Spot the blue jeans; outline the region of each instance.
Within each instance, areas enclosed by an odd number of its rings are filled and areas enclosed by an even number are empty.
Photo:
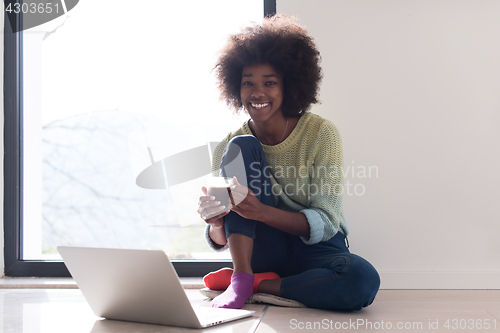
[[[254,246],[251,264],[254,273],[267,272],[275,272],[283,278],[280,290],[281,297],[298,301],[309,307],[323,309],[342,311],[353,311],[362,309],[372,303],[378,291],[380,283],[379,275],[373,266],[363,258],[349,252],[343,235],[340,231],[330,240],[311,245],[307,245],[298,237],[269,226],[261,222],[246,219],[232,211],[225,217],[226,238],[235,233],[254,238]],[[260,201],[267,205],[275,207],[265,156],[260,143],[255,137],[246,135],[233,138],[228,144],[221,163],[220,172],[221,176],[236,176],[239,180],[244,179]],[[245,169],[232,167],[230,163],[241,153]]]

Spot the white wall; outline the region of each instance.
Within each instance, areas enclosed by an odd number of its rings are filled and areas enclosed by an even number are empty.
[[[278,12],[297,16],[316,39],[323,58],[324,77],[321,93],[322,104],[312,110],[333,121],[342,133],[345,167],[355,166],[357,171],[375,165],[378,169],[378,177],[365,178],[348,176],[345,180],[358,185],[358,194],[365,190],[365,195],[344,195],[345,214],[350,230],[351,250],[368,259],[381,272],[382,288],[500,288],[500,210],[498,190],[500,186],[500,156],[498,152],[500,113],[500,36],[500,1],[449,0],[277,0]]]
[[[3,46],[4,44],[3,39],[4,15],[0,15],[0,31],[2,31],[0,38],[0,92],[0,148],[3,153],[4,149],[3,140],[4,136],[3,133],[4,127],[3,98],[3,61],[4,53]],[[4,154],[2,153],[0,156],[0,177],[1,181],[0,184],[0,278],[4,275],[4,247],[3,224],[3,196],[4,192],[3,187],[4,182],[3,163],[3,158]]]

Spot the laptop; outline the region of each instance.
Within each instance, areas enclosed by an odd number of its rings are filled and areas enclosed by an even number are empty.
[[[93,311],[97,316],[109,319],[192,328],[203,328],[255,315],[255,311],[232,309],[221,309],[206,307],[193,307],[189,301],[177,275],[167,255],[162,251],[77,247],[58,246],[58,250],[68,269]]]

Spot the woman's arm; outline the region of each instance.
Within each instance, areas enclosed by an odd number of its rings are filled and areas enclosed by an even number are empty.
[[[244,217],[265,223],[275,228],[294,235],[300,236],[305,238],[309,238],[310,232],[309,224],[305,215],[300,213],[289,212],[263,204],[255,197],[250,189],[241,186],[240,190],[245,189],[249,190],[248,200],[244,200],[239,203],[237,207],[233,205],[232,210]],[[217,244],[223,246],[227,243],[226,235],[224,226],[223,217],[218,218],[212,218],[206,222],[210,224],[209,237]]]
[[[235,177],[234,180],[235,185],[231,186],[232,205],[231,210],[243,217],[265,223],[275,228],[291,234],[308,238],[310,234],[310,229],[309,224],[305,215],[301,213],[288,212],[261,203],[255,195],[252,190],[240,184]]]
[[[305,215],[301,213],[288,212],[280,209],[269,206],[263,204],[261,211],[261,217],[257,220],[267,224],[270,226],[293,235],[300,236],[305,238],[309,238],[310,234],[310,228],[309,224]]]
[[[340,225],[344,220],[342,206],[343,178],[342,167],[343,163],[342,156],[342,147],[340,135],[334,125],[330,122],[324,122],[314,139],[314,160],[312,164],[314,177],[310,177],[310,184],[307,188],[316,189],[315,193],[308,193],[307,201],[300,198],[293,198],[298,202],[302,202],[305,208],[296,213],[284,211],[261,204],[249,189],[240,185],[235,188],[239,194],[235,195],[237,205],[231,209],[246,218],[261,221],[276,228],[294,235],[301,236],[305,244],[313,244],[327,240],[335,235],[340,230]]]
[[[343,183],[343,162],[342,143],[340,134],[334,125],[328,121],[324,121],[321,125],[316,137],[314,147],[312,169],[313,177],[310,177],[309,194],[307,208],[300,211],[307,217],[310,227],[310,237],[306,239],[301,239],[307,244],[313,244],[330,239],[340,230],[342,225],[342,231],[346,232],[342,205]]]

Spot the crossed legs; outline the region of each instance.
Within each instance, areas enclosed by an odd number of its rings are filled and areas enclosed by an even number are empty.
[[[329,241],[313,245],[306,245],[297,237],[289,235],[256,221],[246,219],[231,211],[225,218],[225,228],[234,267],[230,285],[225,292],[213,300],[212,306],[218,307],[241,308],[247,299],[253,294],[254,272],[275,272],[284,278],[263,281],[258,284],[258,291],[296,300],[310,307],[348,311],[358,310],[372,303],[380,285],[380,279],[377,272],[372,265],[362,258],[350,253],[345,244],[345,238],[340,232]],[[264,188],[269,185],[270,178],[266,168],[265,157],[259,142],[253,136],[241,136],[235,138],[229,143],[221,164],[221,176],[236,176],[238,180],[246,179],[249,187],[256,193],[263,193],[258,200],[269,205],[274,205],[274,196],[265,194]],[[238,156],[242,156],[243,163],[236,163]],[[261,168],[256,170],[254,163],[257,163]]]

